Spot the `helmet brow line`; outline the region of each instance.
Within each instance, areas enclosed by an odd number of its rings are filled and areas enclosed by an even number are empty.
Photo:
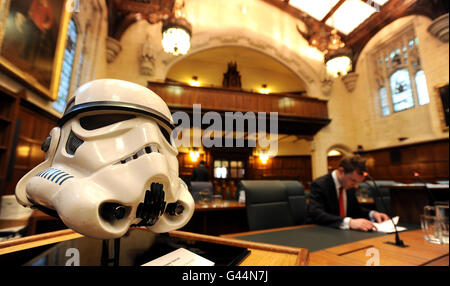
[[[163,123],[167,127],[172,131],[175,127],[168,118],[158,111],[144,106],[130,103],[126,103],[110,101],[97,101],[95,102],[89,102],[71,106],[69,109],[65,111],[62,117],[58,122],[58,126],[62,126],[69,120],[79,114],[91,111],[107,110],[116,111],[126,111],[143,115],[151,117],[156,119]]]

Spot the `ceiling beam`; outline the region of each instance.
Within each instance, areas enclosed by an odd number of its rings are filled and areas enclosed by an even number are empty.
[[[298,19],[304,22],[307,26],[314,25],[320,25],[324,27],[327,31],[331,31],[333,28],[317,20],[305,12],[296,8],[289,4],[289,1],[269,0],[260,0],[271,5],[281,10],[281,11],[285,12]]]
[[[346,0],[340,0],[327,14],[322,20],[321,22],[325,24],[326,21],[335,13],[337,9],[339,9],[340,5],[341,7],[342,5]]]

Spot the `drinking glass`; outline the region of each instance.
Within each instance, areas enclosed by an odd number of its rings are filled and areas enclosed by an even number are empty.
[[[449,244],[449,218],[447,217],[443,217],[439,219],[439,221],[441,230],[440,234],[441,234],[440,240],[442,245],[443,244]]]
[[[436,216],[436,207],[434,206],[430,206],[428,205],[424,207],[424,213],[422,213],[426,216]]]
[[[438,219],[434,216],[426,215],[421,215],[420,219],[421,221],[421,226],[424,236],[425,240],[426,240],[431,243],[440,244],[441,242],[441,236],[440,232],[441,226]]]
[[[199,199],[199,203],[203,205],[209,204],[211,201],[211,194],[207,191],[201,191],[199,192],[198,193]]]
[[[223,205],[223,200],[222,195],[214,195],[212,201],[213,199],[213,206],[215,206],[215,207]]]

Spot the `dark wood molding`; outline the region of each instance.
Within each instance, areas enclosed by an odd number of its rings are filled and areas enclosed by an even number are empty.
[[[132,24],[142,19],[146,20],[151,24],[155,24],[170,16],[176,0],[166,0],[162,1],[158,0],[150,0],[146,3],[129,0],[107,0],[106,4],[108,8],[108,36],[120,41],[121,37]]]
[[[340,7],[343,5],[346,0],[340,0],[327,14],[321,21],[323,23],[325,23],[339,8]]]
[[[449,2],[444,0],[391,0],[381,7],[381,11],[375,13],[349,34],[338,33],[347,45],[353,52],[353,70],[355,70],[358,62],[358,59],[362,50],[372,37],[387,25],[400,18],[411,15],[422,15],[428,17],[433,20],[442,15],[449,12]],[[326,20],[346,1],[340,0],[320,22],[304,12],[290,5],[289,1],[267,0],[261,0],[283,11],[305,23],[310,31],[317,30],[319,28],[329,33],[333,28],[325,24]],[[312,31],[306,34],[299,31],[302,36],[311,43]],[[318,47],[322,50],[324,45]]]
[[[392,0],[383,6],[380,12],[374,14],[348,35],[344,39],[348,46],[352,48],[353,52],[353,70],[356,70],[359,57],[362,51],[371,38],[375,36],[378,32],[391,23],[400,18],[412,15],[422,15],[434,19],[448,12],[448,1],[430,0],[412,0],[408,1],[400,0]]]
[[[395,149],[400,148],[405,148],[414,146],[419,145],[429,144],[438,143],[448,142],[449,140],[449,138],[443,138],[441,139],[436,139],[418,142],[410,143],[402,145],[399,145],[384,147],[372,149],[358,151],[354,151],[355,154],[360,154],[362,155],[366,153],[382,151]]]

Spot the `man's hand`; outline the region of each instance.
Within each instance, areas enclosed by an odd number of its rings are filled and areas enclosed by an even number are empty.
[[[389,216],[383,213],[377,212],[378,211],[373,211],[372,216],[372,218],[376,220],[377,223],[384,222],[384,221],[389,220]]]
[[[366,231],[366,232],[376,228],[374,224],[370,221],[366,219],[362,219],[362,218],[360,219],[351,219],[349,223],[349,225],[350,229],[357,230]]]

